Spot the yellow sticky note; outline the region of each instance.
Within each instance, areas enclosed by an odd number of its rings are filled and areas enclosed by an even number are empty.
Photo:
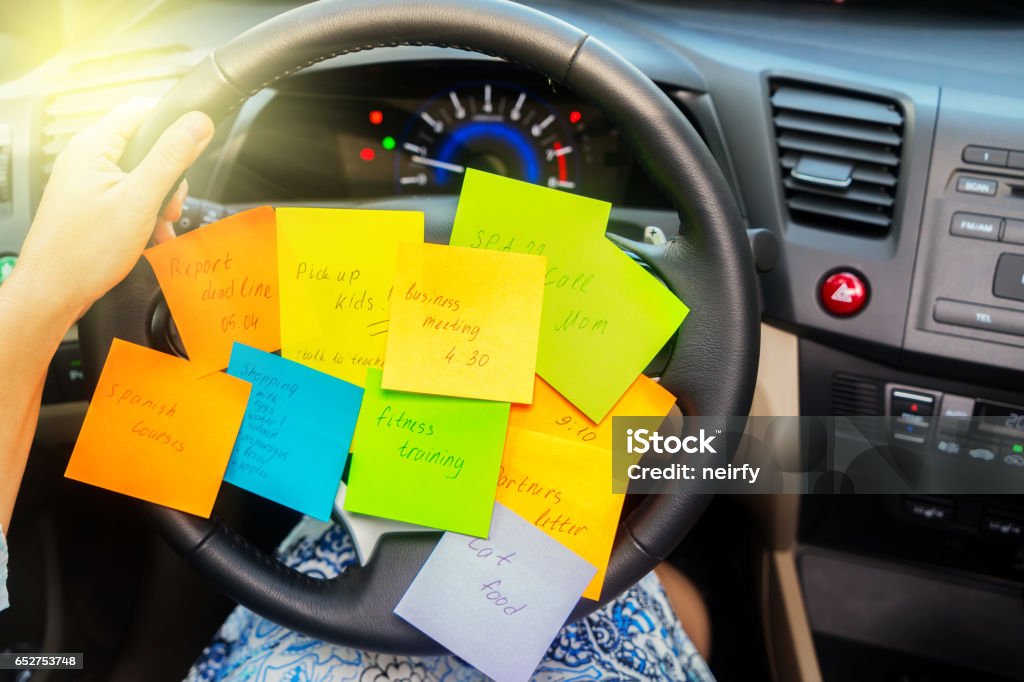
[[[536,365],[546,264],[545,257],[430,244],[399,244],[397,254],[394,297],[392,301],[383,384],[385,389],[510,402],[531,403]]]
[[[243,418],[251,387],[250,383],[217,371],[212,372],[182,359],[116,339],[112,345],[65,474],[69,478],[204,517],[210,515]]]
[[[423,242],[423,214],[418,212],[342,209],[280,208],[277,213],[279,277],[281,292],[282,356],[359,386],[365,386],[367,368],[383,368],[397,245],[403,242]]]
[[[594,422],[540,377],[536,377],[533,403],[529,405],[513,405],[511,409],[509,427],[523,428],[577,441],[608,450],[612,450],[613,432],[613,416],[636,416],[665,417],[675,403],[675,397],[658,383],[644,375],[640,375],[600,422]]]
[[[582,596],[597,600],[600,596],[625,495],[611,493],[611,451],[529,430],[509,428],[498,481],[497,500],[597,567],[597,572]]]
[[[280,344],[278,284],[277,280],[275,214],[271,207],[265,206],[240,213],[148,249],[143,254],[152,265],[191,362],[210,370],[227,368],[234,341],[268,352],[279,350]]]

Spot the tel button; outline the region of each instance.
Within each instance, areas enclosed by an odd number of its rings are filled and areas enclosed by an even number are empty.
[[[868,290],[866,282],[857,274],[847,271],[843,271],[832,274],[821,284],[820,294],[821,302],[828,312],[834,315],[844,317],[853,315],[861,311],[867,302]]]
[[[985,306],[967,302],[963,302],[940,298],[936,300],[933,310],[933,317],[936,322],[961,326],[1013,335],[1024,336],[1024,312],[999,307]]]

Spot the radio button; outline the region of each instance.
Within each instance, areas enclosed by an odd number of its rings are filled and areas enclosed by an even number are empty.
[[[1024,335],[1024,313],[1013,310],[945,299],[937,299],[933,309],[933,316],[936,322],[1014,335]]]
[[[1004,242],[1024,245],[1024,221],[1011,219],[1004,220],[1004,229],[1002,238]]]
[[[1004,253],[1000,257],[997,264],[993,285],[993,292],[995,296],[1024,302],[1024,255]]]
[[[953,235],[995,241],[999,239],[1002,222],[1001,218],[979,214],[963,212],[956,212],[953,217],[950,230]]]
[[[965,147],[963,154],[963,160],[968,163],[993,166],[1007,166],[1008,151],[1006,150],[972,145]]]
[[[966,176],[962,176],[958,178],[956,188],[958,192],[963,193],[990,196],[995,196],[998,186],[998,181]]]

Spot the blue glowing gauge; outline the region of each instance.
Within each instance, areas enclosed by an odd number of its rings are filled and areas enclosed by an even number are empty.
[[[473,168],[555,188],[572,191],[578,184],[578,159],[568,121],[547,103],[526,90],[511,84],[492,82],[461,84],[440,93],[421,106],[407,123],[398,147],[395,163],[397,193],[458,193],[466,168]]]

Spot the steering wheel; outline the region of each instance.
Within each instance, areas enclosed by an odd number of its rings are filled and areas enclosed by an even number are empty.
[[[739,210],[721,171],[700,137],[668,97],[646,76],[599,40],[552,16],[505,0],[321,0],[284,13],[238,36],[203,60],[164,97],[126,151],[125,166],[135,165],[169,123],[196,108],[219,120],[255,93],[294,72],[325,59],[356,51],[404,45],[435,45],[483,53],[519,63],[574,91],[602,110],[623,135],[650,178],[672,202],[681,219],[680,237],[660,247],[616,239],[644,260],[675,294],[683,296],[692,310],[678,334],[662,381],[687,415],[743,416],[749,411],[757,367],[760,328],[755,269]],[[284,566],[252,545],[216,518],[209,520],[143,502],[168,542],[190,565],[232,599],[274,622],[319,639],[369,650],[411,654],[440,654],[445,649],[391,612],[438,540],[438,534],[386,535],[367,567],[353,566],[332,580],[313,579]],[[680,542],[707,505],[713,484],[696,482],[674,495],[647,495],[621,519],[602,596],[604,603],[613,599],[645,575]],[[95,383],[114,336],[153,347],[160,332],[154,329],[154,312],[162,296],[149,264],[142,258],[130,275],[96,304],[79,325],[88,380]],[[428,218],[427,241],[448,244],[453,219]],[[575,621],[601,606],[600,602],[581,599],[569,619]],[[391,201],[408,209],[417,210],[416,198]]]

